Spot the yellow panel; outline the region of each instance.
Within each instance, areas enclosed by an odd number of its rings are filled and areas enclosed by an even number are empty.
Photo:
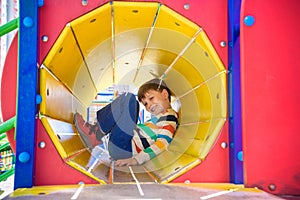
[[[41,194],[46,195],[56,192],[64,192],[64,190],[67,190],[74,189],[78,188],[78,185],[52,185],[50,186],[35,186],[31,188],[20,188],[14,191],[10,197],[17,197],[22,196],[33,195],[40,196]]]
[[[77,71],[81,64],[82,64],[83,60],[71,30],[69,26],[66,26],[49,52],[43,64],[52,72],[56,75],[57,78],[65,83],[69,88],[73,88],[74,82],[74,77],[76,77]]]
[[[115,78],[117,83],[123,85],[135,85],[135,83],[133,83],[134,77],[135,72],[136,74],[136,68],[137,68],[140,57],[142,51],[143,50],[134,48],[134,50],[131,50],[127,52],[123,55],[117,58],[116,63]]]
[[[101,183],[107,183],[108,181],[109,166],[107,166],[104,164],[100,164],[93,169],[90,169],[91,166],[93,162],[96,158],[92,155],[90,151],[84,151],[79,154],[78,154],[67,160],[67,163],[73,167],[77,169],[90,177]]]
[[[191,87],[191,88],[196,86],[204,80],[205,78],[203,75],[203,73],[200,68],[205,66],[201,65],[193,65],[196,63],[191,63],[190,60],[184,59],[186,58],[180,57],[182,58],[179,58],[175,65],[174,64],[173,69],[177,71],[181,76],[185,77],[186,81],[188,81]],[[186,92],[188,90],[186,90],[179,93],[178,92],[178,96],[179,96]],[[167,76],[170,76],[172,71],[173,70],[171,70]],[[199,56],[198,54],[197,56]]]
[[[163,5],[162,5],[160,9],[157,21],[155,25],[156,28],[160,28],[167,29],[171,30],[175,32],[179,32],[189,37],[192,37],[197,31],[200,27],[194,23],[190,21],[181,15],[177,13],[173,10]],[[177,40],[173,40],[176,41],[177,43]]]
[[[122,32],[115,36],[115,57],[116,59],[120,59],[120,57],[127,57],[128,54],[132,54],[134,51],[137,61],[139,61],[143,49],[147,41],[148,36],[150,29],[148,28],[142,28],[140,29],[135,29],[124,32]],[[133,64],[135,68],[138,66],[138,62],[134,63]],[[121,66],[117,65],[115,66],[118,68]]]
[[[185,124],[181,123],[180,124],[176,132],[176,134],[175,136],[181,139],[193,139],[204,140],[208,131],[209,127],[209,121],[205,122],[195,122],[188,124],[190,123]]]
[[[122,32],[135,29],[148,28],[152,26],[157,10],[159,5],[158,3],[140,2],[121,2],[115,1],[113,2],[114,14],[114,18],[115,34],[117,35],[121,32]]]
[[[196,96],[194,92],[192,92],[180,99],[181,107],[181,115],[182,115],[181,119],[181,123],[183,124],[190,123],[194,123],[202,120],[205,119],[206,112],[210,112],[209,108],[210,106],[210,100],[209,98],[205,98],[205,96],[206,95],[202,94],[203,97],[199,98],[200,97]],[[206,108],[201,107],[201,101],[205,101],[206,100],[205,105],[207,109],[208,107],[207,111],[203,110]]]
[[[172,164],[160,171],[154,172],[155,176],[159,177],[159,182],[163,183],[167,183],[170,182],[178,177],[182,175],[193,168],[201,163],[201,161],[200,160],[190,156],[183,154],[179,160],[175,163]]]
[[[193,66],[200,72],[203,77],[204,81],[205,80],[211,77],[221,71],[225,69],[221,62],[221,66],[216,66],[216,63],[212,60],[211,55],[213,55],[211,52],[207,51],[199,44],[197,39],[195,40],[198,42],[195,42],[187,49],[183,55],[183,59],[184,58]],[[196,38],[200,38],[204,35],[199,34],[201,35]]]
[[[176,162],[180,157],[183,154],[179,152],[167,151],[165,151],[163,152],[149,161],[144,164],[144,166],[151,174],[153,171],[157,171],[162,170],[166,167],[172,163]]]
[[[104,74],[107,69],[112,67],[112,36],[111,25],[112,21],[111,14],[111,5],[108,3],[75,20],[70,23],[81,51],[85,59],[89,72],[86,76],[90,75],[92,79],[97,90],[100,91],[101,86],[99,86],[99,78]],[[110,79],[103,82],[108,83],[106,87],[112,85],[112,72],[105,75]],[[102,89],[106,88],[103,86]]]
[[[194,35],[199,29],[199,26],[198,26],[177,13],[170,9],[164,6],[161,6],[153,32],[151,38],[149,45],[149,49],[160,49],[169,51],[175,54],[179,54],[182,50],[189,42]],[[148,49],[146,53],[145,60],[148,56]]]
[[[71,162],[71,161],[75,163],[83,169],[87,171],[88,169],[88,164],[90,159],[94,159],[93,158],[90,151],[83,151],[83,152],[67,160],[70,162]]]
[[[125,57],[128,59],[127,54],[132,54],[132,51],[136,52],[134,56],[136,58],[136,62],[132,63],[130,60],[126,60],[127,63],[130,62],[130,65],[137,69],[139,58],[140,60],[142,50],[145,46],[150,33],[150,29],[152,25],[155,18],[159,3],[132,2],[114,2],[113,6],[114,8],[114,16],[115,38],[115,56],[118,60],[120,56]],[[117,70],[122,66],[116,65]]]
[[[67,88],[71,90],[80,101],[87,106],[89,105],[96,95],[97,91],[85,64],[82,57],[81,53],[78,47],[75,39],[69,26],[64,28],[64,29],[56,42],[47,56],[43,64],[64,84]]]
[[[107,166],[103,164],[97,164],[91,171],[90,169],[91,173],[92,174],[99,179],[103,180],[104,182],[109,183],[110,181],[110,166]],[[89,172],[89,169],[88,170]]]
[[[144,165],[147,170],[159,181],[157,182],[168,182],[179,176],[200,163],[200,160],[195,157],[190,156],[185,154],[182,154],[177,152],[165,151],[152,159],[145,164]]]
[[[212,108],[213,118],[218,118],[223,117],[223,118],[227,117],[227,100],[226,102],[227,96],[227,92],[226,88],[227,88],[225,80],[226,75],[227,74],[223,73],[217,78],[215,78],[207,82],[207,85],[210,89],[210,93],[212,101]]]
[[[215,64],[218,70],[221,71],[225,68],[225,67],[222,62],[210,41],[207,36],[205,32],[203,30],[197,38],[196,37],[196,42],[200,44],[208,54],[209,56]]]
[[[68,164],[79,171],[95,180],[102,184],[106,184],[107,183],[103,180],[102,180],[95,176],[94,175],[83,168],[81,167],[83,166],[78,165],[78,163],[71,161],[67,161],[67,165]]]
[[[160,28],[155,27],[153,31],[150,41],[149,45],[149,49],[156,49],[168,51],[177,55],[184,49],[189,42],[190,42],[191,38],[186,35],[182,35],[184,34],[170,29]],[[146,60],[148,56],[148,49],[147,49],[145,56]],[[170,63],[173,61],[171,59]]]
[[[109,3],[108,3],[72,21],[70,24],[75,34],[76,38],[83,54],[85,58],[98,44],[100,44],[112,36],[111,27],[111,7]]]
[[[180,96],[191,89],[195,86],[199,84],[203,79],[202,75],[199,70],[198,70],[188,62],[184,59],[180,58],[173,68],[164,79],[167,84],[171,90],[176,96]],[[143,63],[143,65],[140,70],[135,83],[141,84],[148,80],[152,79],[154,76],[159,77],[163,74],[168,67],[176,57],[178,55],[159,49],[148,49],[146,54],[147,56]],[[178,87],[179,82],[182,84]]]
[[[169,151],[181,152],[182,153],[196,157],[200,158],[200,154],[201,155],[207,154],[209,149],[210,149],[212,144],[204,141],[207,139],[214,141],[215,137],[219,134],[220,129],[215,130],[216,126],[218,127],[220,123],[224,123],[225,119],[217,119],[215,120],[213,119],[205,123],[194,124],[188,125],[180,125],[176,133],[176,135],[169,147]],[[205,158],[202,155],[201,158]]]
[[[167,150],[172,151],[184,154],[190,155],[194,157],[199,157],[199,149],[203,143],[203,140],[191,139],[175,137]]]
[[[42,117],[41,120],[49,135],[54,144],[58,150],[62,158],[63,159],[67,159],[67,158],[76,154],[80,152],[86,151],[86,147],[83,144],[76,130],[72,124],[57,120],[52,119],[50,118]]]
[[[97,90],[92,79],[91,78],[89,71],[88,71],[86,66],[83,62],[83,64],[78,70],[76,76],[74,80],[74,89],[73,87],[74,96],[75,96],[87,107],[89,106],[94,99],[97,93]]]
[[[56,79],[43,67],[40,71],[40,79],[41,77],[40,86],[40,94],[42,97],[42,101],[40,105],[40,113],[47,116],[69,122],[73,123],[73,116],[75,112],[79,112],[86,116],[86,109],[70,92],[63,84]]]
[[[64,149],[68,157],[78,153],[79,152],[86,151],[86,147],[84,146],[80,137],[77,133],[77,131],[75,127],[71,124],[56,120],[51,119],[47,119],[52,129],[55,134],[59,139],[60,143]]]

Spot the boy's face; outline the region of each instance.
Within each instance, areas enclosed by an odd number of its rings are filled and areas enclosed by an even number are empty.
[[[162,92],[155,90],[151,90],[153,89],[149,90],[145,93],[145,98],[141,99],[142,104],[145,106],[146,110],[152,114],[157,115],[163,112],[167,109],[170,108],[170,103],[168,99],[168,95],[169,97],[167,90],[163,89]]]

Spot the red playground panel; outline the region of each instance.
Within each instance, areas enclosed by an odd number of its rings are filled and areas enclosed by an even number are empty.
[[[300,117],[300,89],[299,84],[300,64],[299,49],[298,44],[300,32],[299,23],[300,15],[299,11],[300,7],[300,0],[255,1],[251,0],[245,0],[242,5],[241,16],[241,64],[242,98],[243,140],[244,164],[244,182],[247,187],[256,187],[275,194],[289,194],[300,195],[300,161],[299,156],[300,148],[299,144],[300,140],[300,125],[299,121]]]

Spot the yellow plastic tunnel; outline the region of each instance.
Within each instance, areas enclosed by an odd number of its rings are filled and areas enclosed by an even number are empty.
[[[226,71],[205,32],[202,28],[165,6],[155,2],[112,2],[104,5],[68,23],[62,31],[43,62],[40,72],[40,90],[43,100],[40,106],[40,118],[62,159],[68,164],[103,184],[109,182],[107,175],[110,167],[99,165],[92,169],[86,167],[92,154],[82,143],[73,123],[73,116],[76,111],[87,117],[87,109],[91,104],[98,92],[103,90],[110,86],[127,85],[134,90],[146,81],[158,77],[163,79],[170,88],[173,94],[172,101],[179,113],[180,119],[180,125],[172,142],[167,150],[142,166],[133,169],[140,173],[146,173],[159,182],[168,182],[172,180],[198,164],[206,157],[212,147],[226,120],[227,111],[226,92]],[[114,180],[118,181],[115,173]]]

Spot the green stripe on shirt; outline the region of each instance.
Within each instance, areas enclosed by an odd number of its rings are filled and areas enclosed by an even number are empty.
[[[150,158],[151,159],[156,156],[156,155],[152,149],[150,148],[148,148],[143,151],[148,154]]]
[[[157,137],[156,133],[150,128],[144,124],[138,124],[138,128],[139,127],[153,140],[156,141]]]

